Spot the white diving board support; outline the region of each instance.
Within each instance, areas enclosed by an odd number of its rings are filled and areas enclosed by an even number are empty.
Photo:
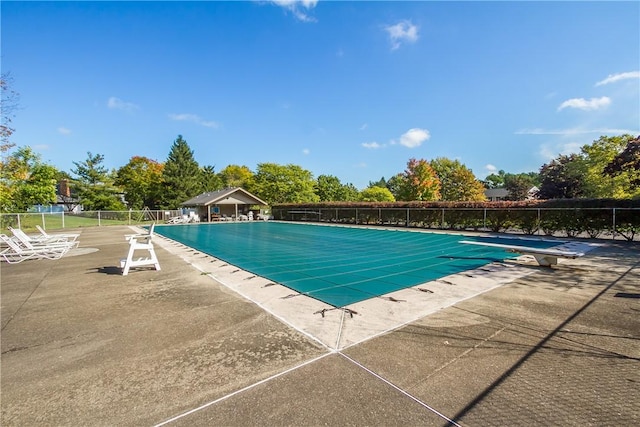
[[[510,245],[493,243],[489,243],[473,241],[468,241],[464,240],[459,243],[493,247],[502,249],[508,252],[518,253],[533,256],[540,266],[550,266],[558,263],[558,258],[566,258],[573,259],[584,256],[584,252],[579,252],[555,249],[545,249],[529,247],[517,245]]]
[[[120,259],[120,265],[123,276],[128,275],[130,268],[153,265],[156,270],[161,270],[159,262],[155,253],[154,247],[151,241],[155,224],[150,227],[149,233],[143,234],[128,235],[124,237],[129,243],[129,250],[126,259]],[[144,250],[148,252],[148,256],[135,258],[134,259],[135,251],[141,251]]]

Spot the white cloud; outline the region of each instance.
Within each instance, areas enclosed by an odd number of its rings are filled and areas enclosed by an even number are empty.
[[[610,75],[606,78],[596,83],[595,86],[599,86],[617,82],[621,80],[630,79],[640,79],[640,71],[634,71],[630,72],[627,72]]]
[[[302,150],[302,152],[304,155],[308,155],[310,154],[310,150],[306,148]]]
[[[276,5],[281,7],[290,12],[299,20],[305,22],[316,22],[315,18],[308,15],[308,12],[316,6],[319,0],[272,0],[271,2]]]
[[[178,121],[186,121],[195,123],[199,125],[207,127],[216,129],[220,127],[219,123],[214,121],[210,121],[204,120],[200,117],[198,115],[186,113],[179,114],[169,114],[168,117],[173,120]]]
[[[575,98],[565,101],[558,107],[558,111],[559,111],[565,108],[574,108],[583,110],[588,111],[606,107],[611,104],[611,99],[605,96],[598,98],[592,98],[589,100],[582,98]]]
[[[377,143],[379,142],[366,142],[361,144],[364,147],[368,149],[377,149],[382,148],[386,145],[382,144]]]
[[[364,130],[368,128],[368,124],[366,123],[365,123],[361,126],[360,126],[359,130]]]
[[[396,50],[400,47],[402,43],[406,42],[413,43],[418,40],[418,27],[407,20],[404,20],[394,25],[390,25],[383,28],[388,33],[392,46],[392,50]]]
[[[497,167],[491,164],[487,164],[486,166],[485,164],[485,170],[490,174],[494,173],[498,170]]]
[[[60,134],[65,135],[69,135],[73,132],[69,129],[64,127],[59,127],[57,130]]]
[[[429,131],[425,129],[416,128],[412,128],[405,133],[401,136],[399,141],[391,141],[392,144],[399,144],[404,146],[408,148],[415,148],[421,146],[423,142],[428,140],[431,136]]]
[[[115,97],[110,97],[107,102],[107,108],[112,109],[121,110],[127,112],[132,112],[139,109],[139,106],[133,103],[123,101],[122,99]]]

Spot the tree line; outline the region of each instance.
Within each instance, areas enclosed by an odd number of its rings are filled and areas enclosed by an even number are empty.
[[[2,121],[0,125],[0,212],[23,212],[35,205],[49,205],[57,202],[59,196],[70,211],[80,203],[85,210],[176,209],[183,202],[199,194],[234,187],[241,187],[261,198],[270,205],[286,203],[308,203],[334,201],[392,202],[399,201],[485,201],[485,189],[500,188],[507,190],[507,200],[523,200],[532,196],[531,189],[538,188],[533,196],[543,199],[576,198],[640,198],[640,136],[625,135],[612,137],[604,136],[582,147],[579,153],[559,156],[541,167],[538,172],[511,174],[502,170],[480,180],[461,162],[442,157],[430,160],[412,158],[408,160],[405,170],[387,179],[383,177],[360,190],[350,183],[342,183],[338,177],[323,174],[316,177],[309,171],[294,164],[259,163],[254,171],[243,165],[228,165],[218,173],[212,165],[200,166],[186,140],[180,135],[174,140],[165,163],[142,156],[133,156],[127,164],[117,169],[109,170],[103,165],[104,155],[88,152],[85,161],[74,161],[70,174],[44,162],[29,146],[15,149],[10,138],[14,131],[10,123],[17,105],[17,94],[10,89],[10,76],[3,74],[0,83],[2,91]],[[58,191],[61,182],[70,192]]]
[[[407,163],[405,170],[389,178],[371,182],[362,191],[332,175],[321,175],[315,178],[311,172],[293,164],[260,163],[254,172],[246,166],[228,165],[218,173],[211,165],[200,166],[186,140],[180,134],[172,145],[166,161],[162,163],[142,156],[133,156],[126,165],[110,171],[103,165],[104,155],[88,152],[85,160],[75,162],[69,174],[43,162],[30,147],[21,147],[9,153],[10,144],[3,145],[3,157],[0,166],[0,209],[4,212],[25,211],[35,205],[48,205],[56,202],[58,196],[71,209],[80,203],[85,210],[176,209],[183,202],[199,194],[231,187],[242,187],[270,204],[340,201],[391,202],[400,201],[485,201],[485,188],[505,188],[510,200],[523,200],[531,196],[531,188],[538,187],[537,197],[543,199],[574,198],[640,198],[640,137],[630,136],[602,137],[590,144],[583,146],[580,153],[560,156],[541,167],[539,172],[515,174],[498,171],[479,181],[470,169],[457,160],[438,158],[430,160],[412,158]],[[62,181],[70,190],[70,194],[60,194],[56,187]]]

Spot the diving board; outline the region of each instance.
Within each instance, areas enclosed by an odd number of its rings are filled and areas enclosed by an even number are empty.
[[[557,264],[559,258],[566,258],[573,259],[584,256],[584,252],[580,252],[554,249],[546,249],[515,245],[511,245],[485,242],[471,241],[464,240],[459,243],[493,247],[503,249],[509,252],[531,255],[535,258],[539,265],[544,266],[549,266]]]

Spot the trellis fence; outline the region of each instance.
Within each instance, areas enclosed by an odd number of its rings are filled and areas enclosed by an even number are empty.
[[[374,207],[306,207],[276,206],[271,210],[275,220],[318,222],[361,225],[371,225],[433,229],[463,230],[522,233],[527,235],[542,234],[550,236],[556,235],[569,237],[610,238],[622,237],[627,240],[635,240],[640,234],[640,208],[458,208]]]

